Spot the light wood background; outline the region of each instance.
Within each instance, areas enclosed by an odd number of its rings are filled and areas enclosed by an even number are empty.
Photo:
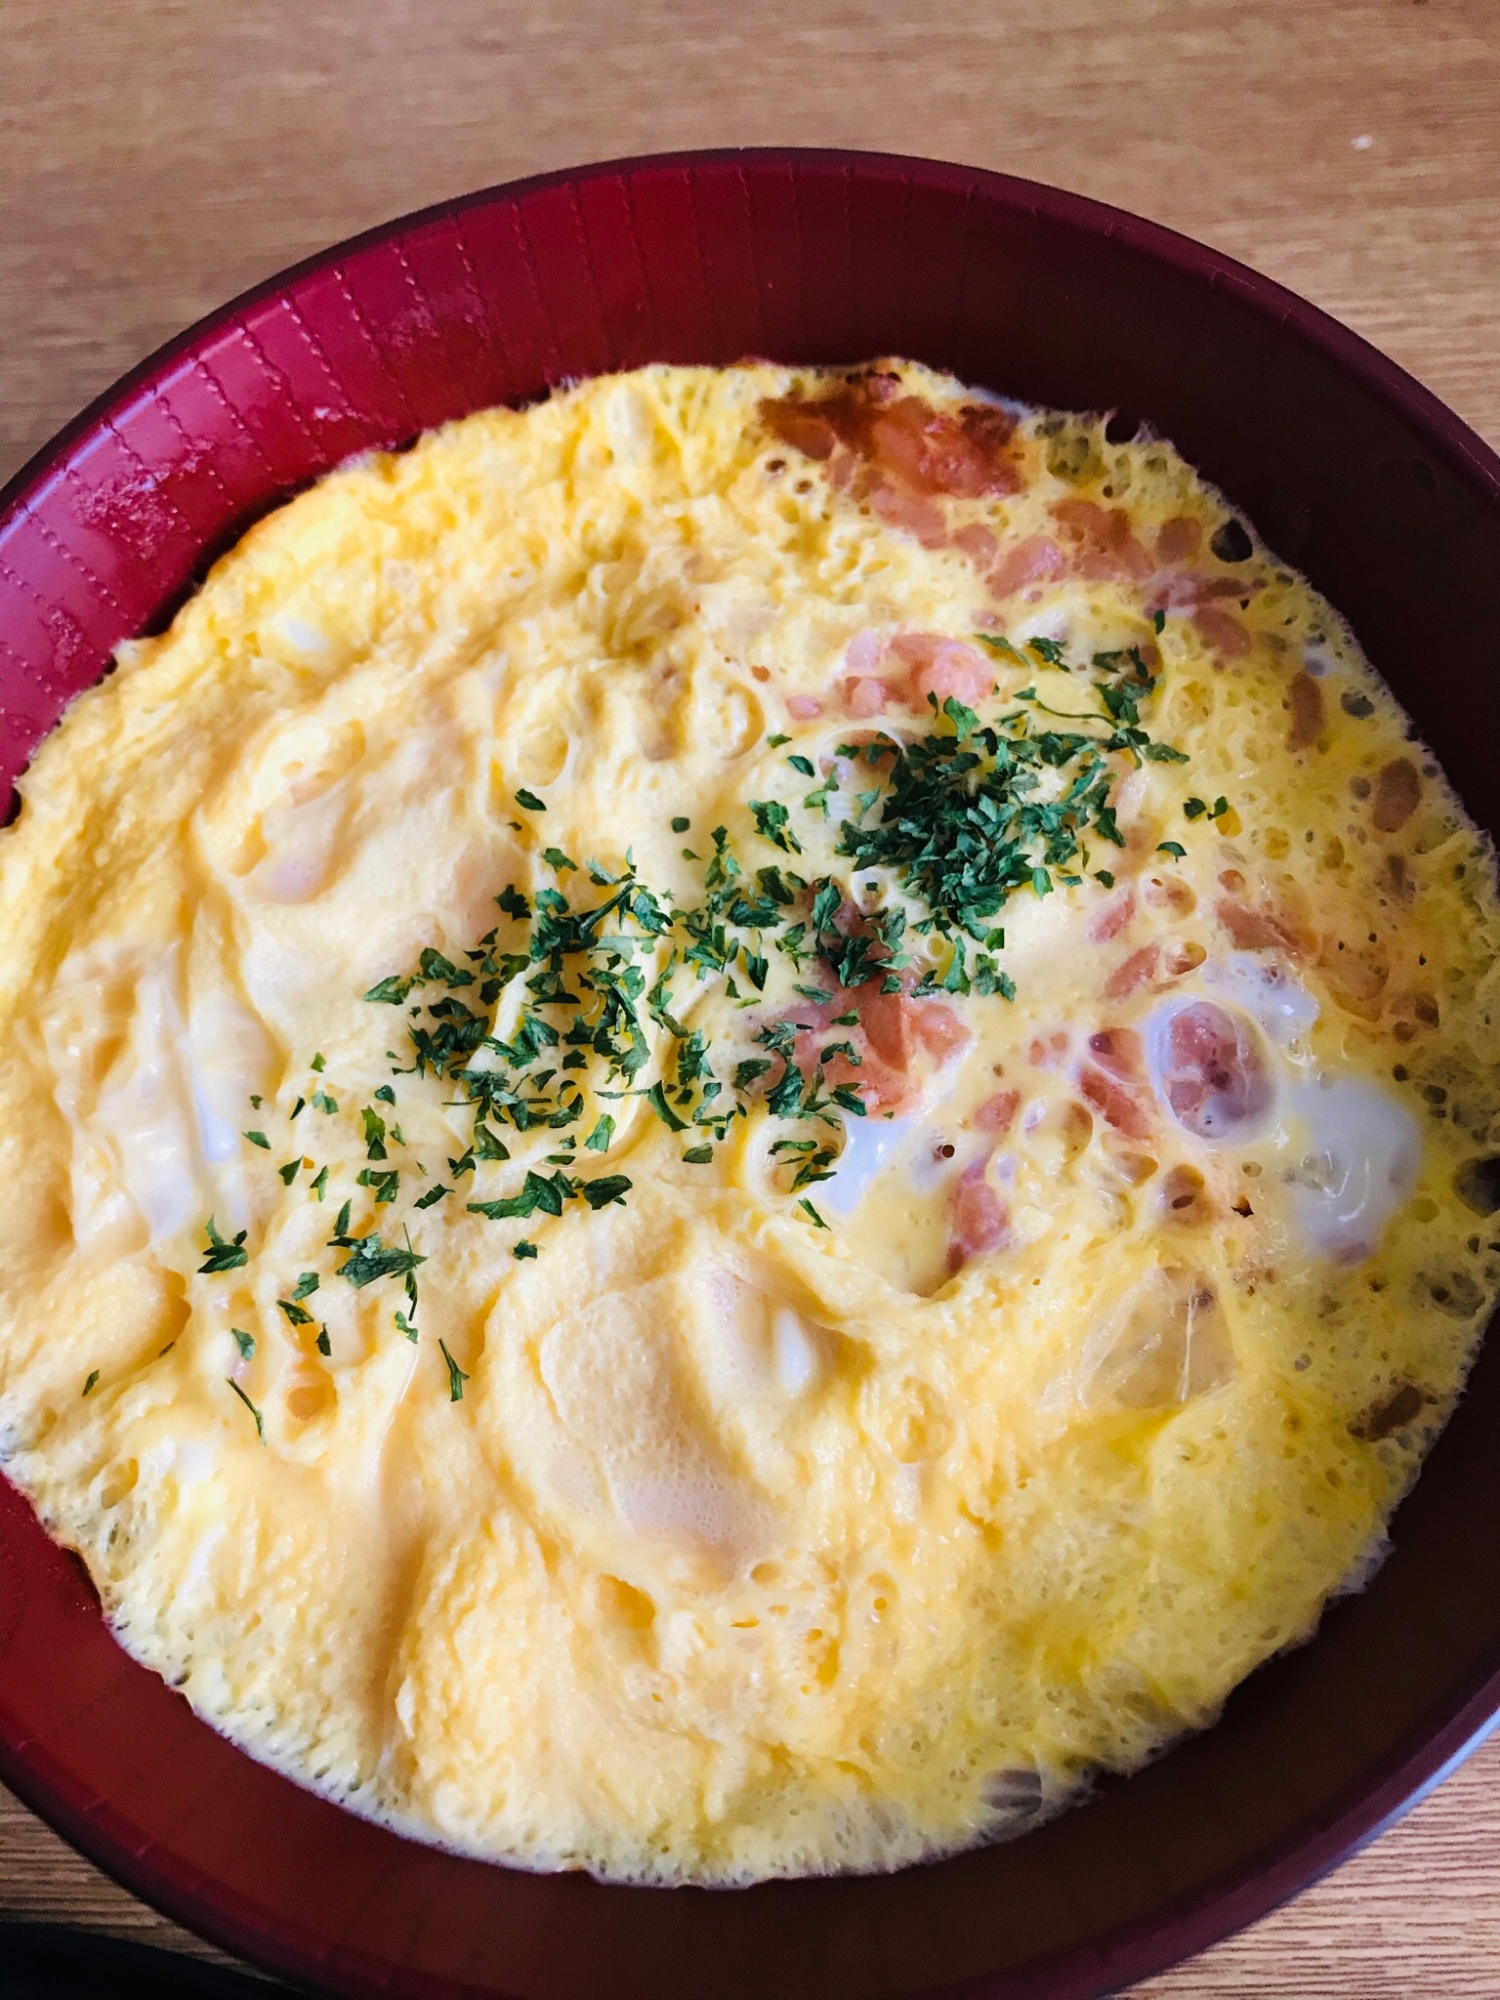
[[[929,154],[1016,171],[1113,201],[1221,246],[1312,298],[1378,344],[1500,445],[1500,0],[883,0],[243,0],[236,6],[193,0],[0,0],[0,479],[89,398],[180,326],[276,268],[385,217],[473,187],[590,158],[705,144],[826,143]],[[1500,1739],[1390,1834],[1293,1905],[1189,1965],[1137,1989],[1142,2000],[1500,2000]],[[200,1951],[205,1949],[110,1884],[0,1792],[0,1915],[58,1918]]]

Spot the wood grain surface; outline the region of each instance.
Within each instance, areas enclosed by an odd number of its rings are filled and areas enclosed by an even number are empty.
[[[1314,299],[1408,367],[1494,444],[1500,441],[1500,0],[744,0],[552,0],[252,0],[234,7],[193,0],[140,0],[122,9],[76,0],[0,0],[0,479],[127,366],[223,298],[335,239],[405,210],[471,188],[591,158],[703,144],[822,143],[910,151],[1012,170],[1107,199],[1214,243]],[[1386,1837],[1287,1908],[1193,1962],[1134,1991],[1144,2000],[1500,2000],[1500,1741],[1495,1741]],[[202,1952],[205,1948],[115,1887],[0,1792],[0,1915],[59,1919]]]

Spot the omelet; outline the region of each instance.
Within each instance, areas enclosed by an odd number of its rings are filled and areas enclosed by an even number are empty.
[[[652,367],[453,423],[403,452],[353,460],[254,527],[160,636],[132,643],[40,748],[0,851],[0,1441],[6,1472],[89,1567],[118,1640],[250,1755],[413,1837],[511,1864],[673,1884],[890,1868],[1017,1832],[1214,1718],[1232,1687],[1373,1571],[1391,1512],[1453,1404],[1500,1280],[1495,861],[1338,615],[1161,438],[1006,402],[904,362],[848,370]]]

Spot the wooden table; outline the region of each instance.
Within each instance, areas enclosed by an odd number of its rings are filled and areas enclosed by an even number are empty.
[[[1117,202],[1221,246],[1324,305],[1417,374],[1493,442],[1500,441],[1500,0],[866,0],[570,0],[261,1],[236,7],[153,0],[111,10],[79,0],[5,0],[0,95],[0,478],[8,474],[80,405],[170,333],[245,285],[351,231],[454,192],[585,159],[682,146],[806,142],[903,150],[1011,169]],[[1295,1904],[1189,1966],[1137,1989],[1137,1999],[1500,2000],[1500,1740],[1393,1832]],[[0,1794],[0,1915],[45,1916],[206,1951],[97,1874],[16,1804]]]

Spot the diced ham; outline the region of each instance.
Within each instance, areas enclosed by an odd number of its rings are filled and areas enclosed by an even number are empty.
[[[906,531],[925,547],[935,548],[946,540],[946,522],[940,509],[931,499],[888,481],[881,481],[870,485],[867,497],[872,510],[886,523]]]
[[[914,704],[925,704],[929,694],[935,695],[940,705],[950,694],[970,706],[990,693],[996,684],[993,668],[973,647],[961,641],[930,633],[901,634],[891,642],[891,651],[910,666],[910,687]]]
[[[828,413],[816,404],[808,404],[795,399],[766,399],[760,405],[761,419],[780,441],[815,461],[825,461],[830,458],[839,441],[838,429]]]
[[[1125,1137],[1144,1141],[1156,1129],[1147,1094],[1143,1051],[1139,1035],[1129,1029],[1100,1030],[1089,1037],[1089,1056],[1080,1067],[1078,1082],[1082,1096],[1103,1119]]]
[[[868,1046],[876,1056],[893,1068],[903,1072],[910,1070],[914,1054],[914,1010],[910,997],[903,993],[889,994],[861,989],[853,1003],[860,1016],[859,1028]]]
[[[936,632],[904,632],[888,638],[868,630],[852,641],[845,655],[845,673],[838,686],[844,712],[857,719],[870,719],[894,704],[926,709],[931,694],[940,704],[950,695],[971,706],[992,692],[995,683],[993,666],[970,644]]]
[[[1217,916],[1237,948],[1244,950],[1278,949],[1297,957],[1305,956],[1309,947],[1306,933],[1283,916],[1263,909],[1253,909],[1233,895],[1220,898],[1215,907]]]
[[[893,682],[876,676],[857,676],[847,678],[839,684],[844,711],[853,718],[868,719],[881,713],[900,697],[900,691]]]
[[[1152,942],[1141,947],[1124,960],[1106,979],[1103,990],[1107,1000],[1117,1001],[1152,984],[1158,973],[1161,953],[1159,944]]]
[[[847,676],[858,677],[877,675],[887,650],[888,640],[886,635],[876,629],[868,628],[856,634],[846,649],[844,670]]]
[[[1136,898],[1134,889],[1128,887],[1111,898],[1091,920],[1088,926],[1088,935],[1091,942],[1104,943],[1113,939],[1131,920],[1135,912]]]
[[[999,557],[999,542],[993,531],[982,523],[973,521],[952,534],[950,543],[965,555],[980,569],[988,569]]]
[[[1149,943],[1130,955],[1107,979],[1103,988],[1106,999],[1116,1001],[1142,990],[1162,991],[1203,962],[1206,953],[1200,945],[1190,942]]]
[[[1216,600],[1245,597],[1252,586],[1242,577],[1206,574],[1194,570],[1165,572],[1157,578],[1151,593],[1153,606],[1166,609],[1191,609],[1196,606],[1212,605]]]
[[[1088,1047],[1091,1058],[1113,1076],[1126,1080],[1135,1080],[1145,1076],[1144,1053],[1140,1035],[1128,1027],[1098,1030],[1089,1037]]]
[[[1249,1022],[1210,1001],[1194,1001],[1171,1009],[1153,1032],[1156,1091],[1179,1124],[1198,1138],[1222,1144],[1242,1136],[1267,1110],[1273,1097],[1271,1080],[1258,1035]]]
[[[968,406],[955,413],[937,411],[917,396],[902,396],[875,412],[869,427],[869,453],[881,467],[917,492],[972,498],[1016,492],[1020,480],[1006,450],[1015,425],[1007,413],[997,407]]]
[[[955,1010],[943,1002],[931,999],[908,1001],[916,1037],[928,1055],[941,1064],[969,1044],[973,1038],[972,1033]],[[883,996],[892,1000],[898,996]]]
[[[877,370],[842,383],[828,395],[811,401],[796,397],[763,400],[759,408],[763,423],[783,442],[820,462],[836,461],[841,447],[855,476],[844,475],[848,489],[868,496],[904,491],[908,496],[977,498],[1016,492],[1021,480],[1009,450],[1015,423],[1005,410],[989,405],[965,405],[954,411],[936,409],[920,397],[903,392],[899,376]]]
[[[1154,1122],[1139,1092],[1094,1067],[1086,1065],[1080,1073],[1079,1086],[1085,1098],[1107,1123],[1128,1138],[1143,1140],[1151,1136]]]
[[[795,693],[787,699],[786,705],[788,713],[794,720],[805,721],[814,719],[822,714],[822,704],[814,697]]]
[[[1288,686],[1288,699],[1291,717],[1287,748],[1296,751],[1317,745],[1324,735],[1325,719],[1322,692],[1316,680],[1304,671],[1296,674]]]
[[[948,1257],[949,1269],[955,1271],[973,1258],[1006,1247],[1010,1240],[1010,1217],[1005,1203],[986,1179],[966,1174],[954,1189]]]
[[[1075,497],[1054,502],[1049,510],[1065,537],[1075,545],[1074,570],[1082,577],[1103,580],[1144,580],[1153,574],[1155,564],[1134,533],[1125,508],[1105,508],[1099,503]]]
[[[1228,613],[1212,604],[1201,604],[1192,612],[1192,622],[1205,642],[1211,649],[1227,658],[1241,658],[1250,651],[1252,642],[1243,624]]]
[[[990,574],[989,587],[995,597],[1004,598],[1017,592],[1032,583],[1057,580],[1067,572],[1067,560],[1057,541],[1037,534],[1025,539],[1009,550]]]
[[[906,992],[886,993],[872,982],[853,990],[836,987],[829,1002],[799,1005],[791,1017],[808,1026],[797,1045],[799,1066],[808,1073],[826,1045],[843,1042],[851,1043],[860,1061],[852,1062],[840,1052],[820,1067],[829,1086],[847,1085],[861,1097],[870,1113],[902,1113],[919,1102],[928,1076],[955,1058],[972,1040],[972,1032],[947,1002],[927,997],[917,998]],[[852,1012],[859,1016],[856,1024],[836,1025],[836,1017]]]
[[[1158,561],[1164,564],[1176,564],[1192,556],[1197,551],[1202,539],[1202,524],[1190,516],[1174,516],[1163,523],[1155,538],[1155,551]]]
[[[1055,1030],[1046,1035],[1033,1038],[1028,1049],[1028,1059],[1034,1067],[1052,1071],[1060,1070],[1066,1061],[1072,1040],[1065,1030]]]
[[[978,1108],[973,1122],[979,1129],[998,1136],[1008,1132],[1013,1124],[1020,1105],[1020,1091],[1012,1089],[995,1093]]]
[[[1417,807],[1421,793],[1420,778],[1415,765],[1409,758],[1399,757],[1384,765],[1375,782],[1372,816],[1376,828],[1383,833],[1396,832],[1405,824]]]

